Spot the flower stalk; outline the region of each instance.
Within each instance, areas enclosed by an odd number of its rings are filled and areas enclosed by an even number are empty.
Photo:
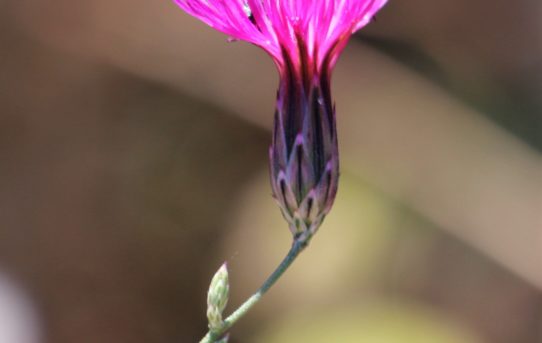
[[[214,330],[210,330],[200,341],[200,343],[214,343],[223,335],[257,303],[263,296],[277,281],[291,265],[295,260],[303,249],[307,246],[308,241],[296,240],[293,243],[291,248],[288,253],[279,265],[256,292],[249,298],[245,302],[223,321],[223,325],[221,327]]]

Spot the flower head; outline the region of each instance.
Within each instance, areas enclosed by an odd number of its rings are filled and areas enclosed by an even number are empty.
[[[245,40],[262,48],[272,56],[278,68],[280,76],[273,138],[269,153],[271,181],[273,195],[290,227],[295,239],[307,242],[316,231],[332,206],[337,189],[339,170],[335,112],[330,90],[331,71],[351,35],[370,21],[378,10],[385,4],[387,0],[174,0],[182,9],[216,29],[225,33],[236,39]]]

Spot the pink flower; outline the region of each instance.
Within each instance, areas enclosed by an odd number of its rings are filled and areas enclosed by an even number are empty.
[[[306,50],[307,58],[316,66],[321,67],[323,62],[327,58],[331,67],[352,34],[367,24],[384,4],[388,0],[204,0],[174,0],[184,11],[206,23],[210,26],[236,39],[244,40],[259,46],[268,52],[275,60],[279,66],[284,64],[284,53],[288,54],[295,64],[302,64],[299,48],[302,44]]]
[[[331,208],[337,190],[339,170],[335,114],[330,88],[331,72],[340,54],[352,34],[370,22],[377,11],[385,4],[387,0],[174,0],[183,10],[214,28],[236,39],[244,40],[262,48],[272,56],[278,68],[280,75],[273,139],[270,149],[270,171],[273,194],[295,238],[305,243],[312,237]]]

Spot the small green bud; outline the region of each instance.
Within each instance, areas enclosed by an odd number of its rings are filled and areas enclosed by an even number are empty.
[[[223,324],[222,314],[227,304],[229,296],[229,286],[227,265],[224,263],[215,274],[213,277],[209,288],[207,300],[207,316],[210,330],[219,330]]]

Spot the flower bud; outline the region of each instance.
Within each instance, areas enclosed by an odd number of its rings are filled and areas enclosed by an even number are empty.
[[[214,275],[210,284],[207,300],[207,312],[208,322],[210,330],[219,330],[223,324],[222,314],[227,304],[229,296],[229,285],[227,265],[225,262]]]

